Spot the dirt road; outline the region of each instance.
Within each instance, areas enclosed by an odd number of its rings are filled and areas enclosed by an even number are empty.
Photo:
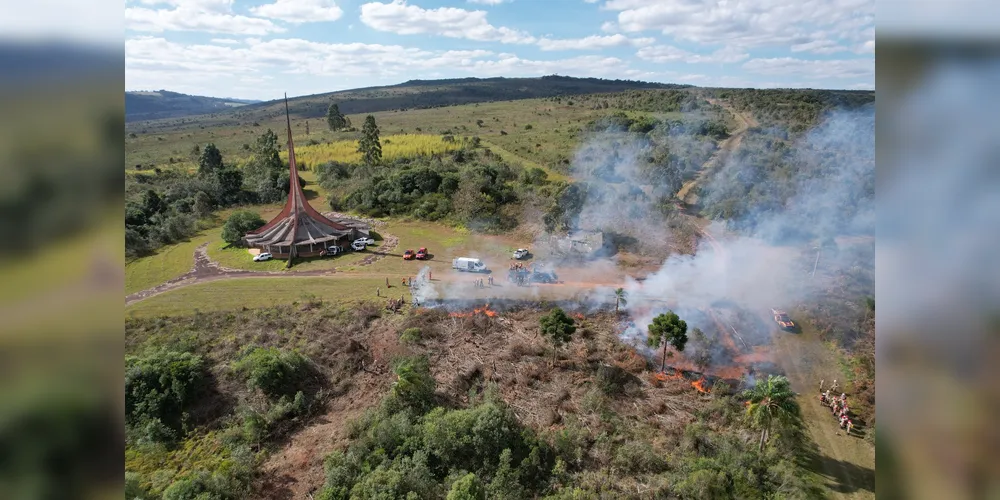
[[[785,333],[775,333],[773,346],[777,362],[786,373],[796,393],[808,433],[815,445],[810,454],[808,467],[818,474],[833,498],[852,499],[875,499],[875,449],[860,436],[864,429],[849,436],[840,428],[830,410],[818,400],[820,380],[824,380],[828,388],[834,379],[839,379],[840,387],[844,385],[842,373],[834,355],[818,337],[816,332],[806,327],[801,334]]]
[[[723,107],[732,114],[737,123],[737,127],[730,136],[719,143],[719,147],[709,160],[704,164],[696,178],[685,183],[677,193],[677,198],[690,205],[697,203],[697,195],[692,191],[694,187],[712,177],[723,164],[730,154],[738,148],[746,131],[751,127],[759,125],[755,119],[748,114],[738,112],[727,103],[710,98],[709,102]]]

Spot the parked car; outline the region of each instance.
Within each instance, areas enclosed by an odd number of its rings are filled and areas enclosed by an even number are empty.
[[[413,260],[415,256],[415,254],[412,249],[407,249],[403,254],[402,258],[405,260]]]
[[[373,245],[375,244],[375,240],[371,238],[367,238],[363,237],[363,238],[356,239],[354,243],[360,243],[366,246]]]
[[[415,258],[418,260],[423,260],[427,259],[427,257],[428,253],[426,248],[424,247],[420,247],[416,253]]]
[[[351,244],[351,248],[355,251],[364,251],[366,247],[366,244],[360,241],[356,241]]]
[[[326,248],[327,254],[325,255],[331,256],[335,256],[345,252],[345,249],[339,246],[331,246]]]
[[[513,253],[513,258],[517,260],[522,260],[527,258],[530,256],[530,252],[526,249],[520,248]]]
[[[271,253],[265,252],[257,255],[253,257],[253,261],[256,262],[261,262],[271,260],[273,257]]]

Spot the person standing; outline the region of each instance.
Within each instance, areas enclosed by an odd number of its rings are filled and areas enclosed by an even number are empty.
[[[380,297],[380,289],[378,286],[376,289],[376,293],[377,297]]]

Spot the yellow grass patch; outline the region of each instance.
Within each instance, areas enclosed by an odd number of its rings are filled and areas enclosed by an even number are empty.
[[[436,154],[455,150],[460,148],[460,142],[445,142],[441,136],[424,134],[400,134],[381,137],[383,160],[389,161],[399,158]],[[333,161],[351,163],[361,162],[362,156],[357,150],[359,141],[337,141],[327,144],[296,146],[296,155],[298,163],[314,166]],[[282,158],[287,160],[287,151],[282,151]]]

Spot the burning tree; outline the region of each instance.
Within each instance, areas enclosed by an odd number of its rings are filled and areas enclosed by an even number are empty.
[[[752,426],[761,430],[761,436],[758,450],[762,451],[765,443],[768,439],[773,422],[789,423],[798,418],[799,408],[794,400],[794,394],[790,388],[788,379],[783,376],[769,375],[766,380],[762,381],[752,388],[744,391],[742,396],[747,399],[745,418]]]
[[[672,311],[668,312],[655,317],[648,328],[647,345],[653,348],[663,347],[663,358],[661,364],[661,373],[665,368],[665,360],[667,356],[667,345],[673,346],[676,351],[681,352],[683,351],[688,339],[687,334],[687,325],[685,321],[680,319],[678,315]]]

